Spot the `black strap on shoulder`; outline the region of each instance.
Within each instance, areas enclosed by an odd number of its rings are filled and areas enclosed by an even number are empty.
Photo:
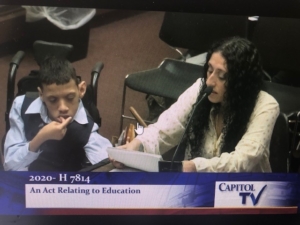
[[[25,96],[21,109],[21,115],[22,119],[24,116],[23,116],[31,103],[38,97],[39,97],[39,93],[37,92],[26,92]]]
[[[42,123],[42,119],[41,119],[39,114],[37,114],[32,117],[33,115],[31,114],[25,114],[26,111],[32,102],[39,96],[38,92],[27,92],[25,95],[25,96],[21,109],[21,117],[24,123],[25,137],[26,135],[27,140],[31,140],[36,134],[38,131],[38,124]]]

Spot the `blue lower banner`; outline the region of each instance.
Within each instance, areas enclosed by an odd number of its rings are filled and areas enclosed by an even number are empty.
[[[299,213],[300,201],[300,178],[298,174],[252,173],[147,173],[141,172],[111,173],[107,172],[103,173],[38,172],[0,172],[0,215],[15,215],[92,214],[227,214],[248,213],[257,214]]]

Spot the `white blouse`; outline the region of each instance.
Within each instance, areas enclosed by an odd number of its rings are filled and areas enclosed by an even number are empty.
[[[221,154],[220,150],[222,137],[223,133],[217,139],[217,135],[212,114],[210,115],[209,128],[205,135],[205,139],[203,147],[203,157],[199,157],[192,159],[196,166],[197,172],[271,172],[269,160],[269,147],[273,129],[280,110],[277,101],[270,95],[264,91],[260,91],[253,113],[252,113],[245,133],[233,151],[229,153],[226,152]],[[161,114],[157,122],[144,129],[144,133],[136,138],[142,142],[145,152],[156,154],[163,154],[174,146],[178,144],[185,129],[188,117],[196,100],[200,90],[202,79],[198,79],[191,87],[186,90],[172,106]],[[186,149],[185,157],[187,160],[189,153],[189,148]]]

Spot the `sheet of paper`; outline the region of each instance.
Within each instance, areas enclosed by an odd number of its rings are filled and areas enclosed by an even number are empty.
[[[158,162],[163,160],[161,156],[159,155],[151,154],[137,151],[133,151],[115,148],[109,147],[111,148],[107,148],[107,150],[109,157],[114,159],[124,164],[125,166],[149,172],[159,172]]]
[[[126,167],[122,169],[118,169],[116,168],[109,171],[110,172],[142,172],[144,171],[140,170],[128,167]]]

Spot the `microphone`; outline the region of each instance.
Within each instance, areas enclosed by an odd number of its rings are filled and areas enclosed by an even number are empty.
[[[193,111],[192,109],[191,115],[187,123],[186,127],[179,143],[177,146],[172,158],[171,164],[169,168],[168,169],[168,164],[169,166],[170,162],[162,161],[159,162],[159,171],[162,172],[177,172],[182,171],[182,162],[175,162],[176,157],[177,157],[180,152],[184,151],[184,149],[182,150],[181,151],[182,147],[183,141],[186,134],[190,127],[192,119],[194,115],[196,108],[202,103],[205,98],[212,93],[213,89],[213,87],[209,86],[207,86],[204,91],[204,93],[200,100],[194,104]],[[176,166],[174,169],[174,165]]]

